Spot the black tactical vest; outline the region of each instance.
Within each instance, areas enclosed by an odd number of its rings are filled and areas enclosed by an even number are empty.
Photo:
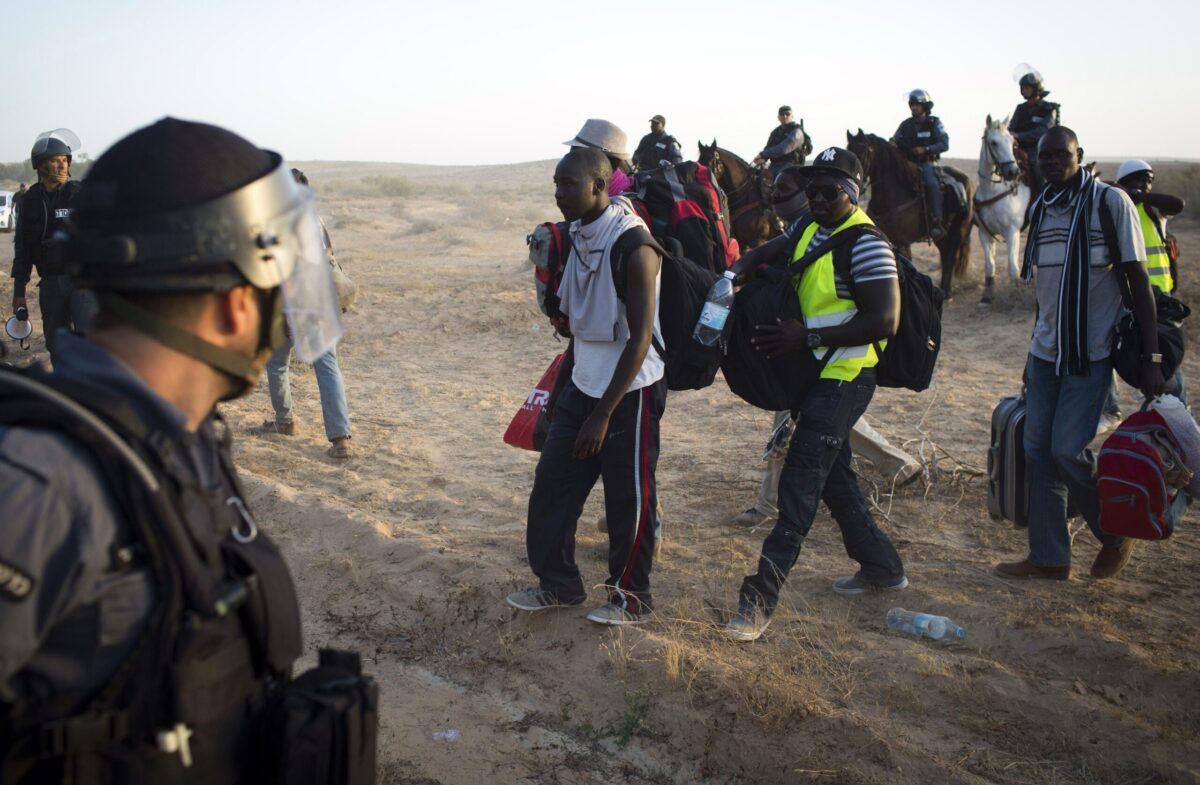
[[[146,566],[153,579],[155,604],[131,653],[113,676],[92,695],[57,695],[25,705],[0,705],[0,781],[23,783],[69,782],[78,785],[117,783],[252,783],[268,777],[271,762],[263,759],[263,716],[269,700],[286,681],[301,650],[299,607],[289,571],[275,545],[257,529],[230,459],[228,428],[216,414],[193,435],[211,449],[198,451],[219,463],[215,486],[201,488],[178,441],[150,427],[127,400],[100,387],[35,372],[0,371],[0,423],[58,429],[93,450],[113,498],[131,523],[127,552]]]

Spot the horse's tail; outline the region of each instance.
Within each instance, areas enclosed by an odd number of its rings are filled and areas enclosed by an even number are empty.
[[[946,167],[946,171],[963,184],[966,194],[966,203],[965,208],[955,225],[954,230],[958,236],[959,241],[954,262],[954,273],[956,277],[964,275],[969,267],[971,248],[970,233],[974,223],[974,204],[975,184],[966,174],[952,167]]]

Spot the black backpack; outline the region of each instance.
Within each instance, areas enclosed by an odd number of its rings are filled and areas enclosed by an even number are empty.
[[[852,227],[836,234],[786,267],[767,267],[737,293],[730,318],[731,328],[728,338],[728,350],[721,364],[724,377],[731,391],[751,405],[771,411],[795,410],[823,370],[828,356],[819,360],[809,351],[792,352],[769,358],[753,345],[757,325],[774,323],[778,320],[803,320],[793,281],[795,276],[802,274],[808,265],[830,252],[837,256],[872,227],[864,224]]]
[[[666,238],[661,246],[657,243],[653,246],[662,258],[661,281],[659,296],[659,320],[665,347],[655,338],[652,345],[663,356],[668,389],[676,391],[704,388],[712,384],[720,367],[724,350],[722,345],[707,347],[694,340],[692,336],[710,289],[721,277],[684,256],[678,239]],[[618,297],[625,302],[624,277],[615,263],[612,272]]]
[[[895,253],[899,283],[901,315],[896,335],[888,339],[886,347],[874,344],[879,360],[875,367],[877,385],[881,387],[903,388],[921,392],[930,386],[941,346],[942,316],[945,293],[928,276],[916,269],[911,259],[899,253]],[[849,269],[849,254],[835,255],[835,264],[846,281],[853,287],[853,281]],[[874,234],[884,237],[877,229]]]

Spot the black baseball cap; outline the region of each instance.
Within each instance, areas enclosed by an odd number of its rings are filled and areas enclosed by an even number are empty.
[[[781,114],[788,113],[792,113],[792,108],[787,105],[783,105],[779,107],[778,113]]]
[[[852,177],[861,186],[864,179],[863,167],[858,157],[848,150],[837,147],[830,147],[817,154],[809,165],[800,168],[800,173],[810,178],[822,173],[836,173]]]
[[[657,114],[650,118],[650,122],[657,122],[665,125],[665,118],[661,114]]]

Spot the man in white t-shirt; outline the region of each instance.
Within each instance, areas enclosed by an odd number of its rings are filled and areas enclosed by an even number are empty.
[[[649,579],[653,557],[656,498],[655,472],[659,448],[659,423],[666,401],[665,363],[656,346],[663,346],[658,314],[661,251],[642,221],[611,202],[607,193],[613,170],[602,150],[583,147],[571,150],[559,163],[554,175],[556,204],[570,223],[569,235],[572,248],[559,290],[560,308],[569,318],[572,336],[549,406],[551,425],[536,471],[527,517],[527,553],[538,585],[509,594],[507,603],[524,612],[577,605],[586,600],[586,591],[574,557],[576,524],[592,487],[603,476],[610,546],[606,604],[588,614],[589,620],[610,626],[644,621],[652,608]]]

